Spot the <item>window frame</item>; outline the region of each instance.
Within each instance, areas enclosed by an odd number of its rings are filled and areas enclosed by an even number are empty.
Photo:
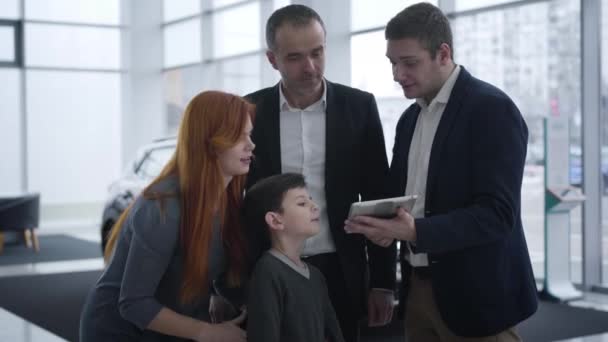
[[[0,19],[0,27],[9,27],[13,29],[14,39],[14,47],[13,45],[14,53],[14,59],[11,61],[0,61],[0,67],[18,68],[22,68],[24,59],[23,42],[23,20],[14,20]]]

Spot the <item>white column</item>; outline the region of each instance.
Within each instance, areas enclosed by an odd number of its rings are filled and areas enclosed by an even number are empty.
[[[266,19],[261,21],[260,29],[260,38],[261,40],[260,45],[262,49],[259,68],[260,68],[260,83],[262,88],[272,86],[277,83],[280,78],[278,72],[272,67],[267,59],[266,54],[267,47],[265,33],[267,20],[274,11],[275,9],[275,1],[273,0],[260,1],[260,18],[266,18]]]
[[[325,23],[327,34],[326,65],[325,75],[329,81],[351,85],[351,67],[350,28],[351,10],[350,1],[346,0],[333,1],[321,0],[294,0],[293,3],[297,3],[311,7],[319,14]]]
[[[586,290],[601,284],[602,254],[602,231],[601,206],[602,202],[601,158],[600,148],[601,144],[601,135],[600,106],[601,96],[600,92],[601,72],[600,51],[597,47],[601,45],[601,0],[587,0],[581,1],[582,79],[582,113],[583,139],[582,144],[583,156],[583,191],[586,196],[583,211],[583,285]]]
[[[162,19],[162,0],[125,0],[122,4],[124,24],[129,27],[123,34],[122,46],[123,50],[123,69],[129,71],[123,78],[123,111],[122,115],[123,119],[122,135],[123,143],[123,164],[130,160],[134,155],[138,147],[156,138],[166,136],[166,112],[163,98],[163,81],[162,77],[163,55],[163,36],[161,27]]]

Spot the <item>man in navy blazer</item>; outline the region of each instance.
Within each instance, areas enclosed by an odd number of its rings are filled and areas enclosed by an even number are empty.
[[[387,55],[393,67],[394,80],[402,86],[406,98],[417,99],[402,115],[397,125],[390,175],[393,196],[418,195],[418,199],[410,213],[400,208],[394,219],[359,217],[346,221],[346,232],[363,234],[381,246],[401,239],[402,281],[405,297],[405,320],[407,341],[520,341],[514,327],[537,310],[536,288],[521,221],[521,189],[528,133],[526,125],[517,107],[507,95],[495,87],[473,77],[463,67],[453,63],[451,30],[447,17],[436,7],[425,2],[408,7],[390,20],[386,28]]]
[[[320,269],[326,279],[329,295],[337,315],[345,341],[354,342],[359,340],[359,319],[367,312],[370,325],[375,326],[387,324],[392,317],[394,296],[396,248],[394,243],[384,247],[369,243],[362,235],[349,235],[344,232],[343,225],[353,202],[387,197],[386,186],[388,166],[382,128],[374,96],[370,93],[328,81],[324,77],[325,47],[325,27],[319,15],[311,8],[301,5],[290,5],[279,9],[270,16],[266,26],[267,56],[270,63],[281,75],[281,81],[272,87],[262,89],[246,96],[256,107],[256,117],[252,134],[256,147],[255,158],[248,177],[248,186],[265,177],[286,172],[297,172],[305,175],[309,192],[319,207],[321,232],[306,241],[303,252],[306,261]]]

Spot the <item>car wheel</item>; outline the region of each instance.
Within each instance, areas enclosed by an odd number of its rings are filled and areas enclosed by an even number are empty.
[[[104,253],[105,249],[109,236],[109,234],[115,222],[112,220],[108,220],[103,226],[101,232],[101,242],[102,254]]]

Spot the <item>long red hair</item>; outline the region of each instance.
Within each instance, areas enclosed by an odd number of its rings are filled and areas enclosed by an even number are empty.
[[[208,293],[209,287],[208,271],[209,251],[214,219],[218,214],[221,223],[223,246],[228,257],[228,283],[233,286],[239,285],[246,266],[246,245],[239,214],[241,207],[246,175],[234,176],[225,189],[224,179],[218,158],[219,153],[235,145],[242,136],[248,117],[253,123],[254,106],[239,96],[216,91],[207,91],[199,94],[192,99],[185,110],[179,129],[175,153],[156,179],[143,192],[144,197],[154,199],[161,199],[176,194],[161,194],[149,190],[157,183],[170,176],[177,175],[179,180],[181,211],[179,238],[180,247],[184,249],[183,258],[183,275],[180,297],[182,303],[192,302],[204,294]],[[121,216],[113,228],[105,251],[106,261],[111,256],[122,225],[130,210],[130,206]]]

